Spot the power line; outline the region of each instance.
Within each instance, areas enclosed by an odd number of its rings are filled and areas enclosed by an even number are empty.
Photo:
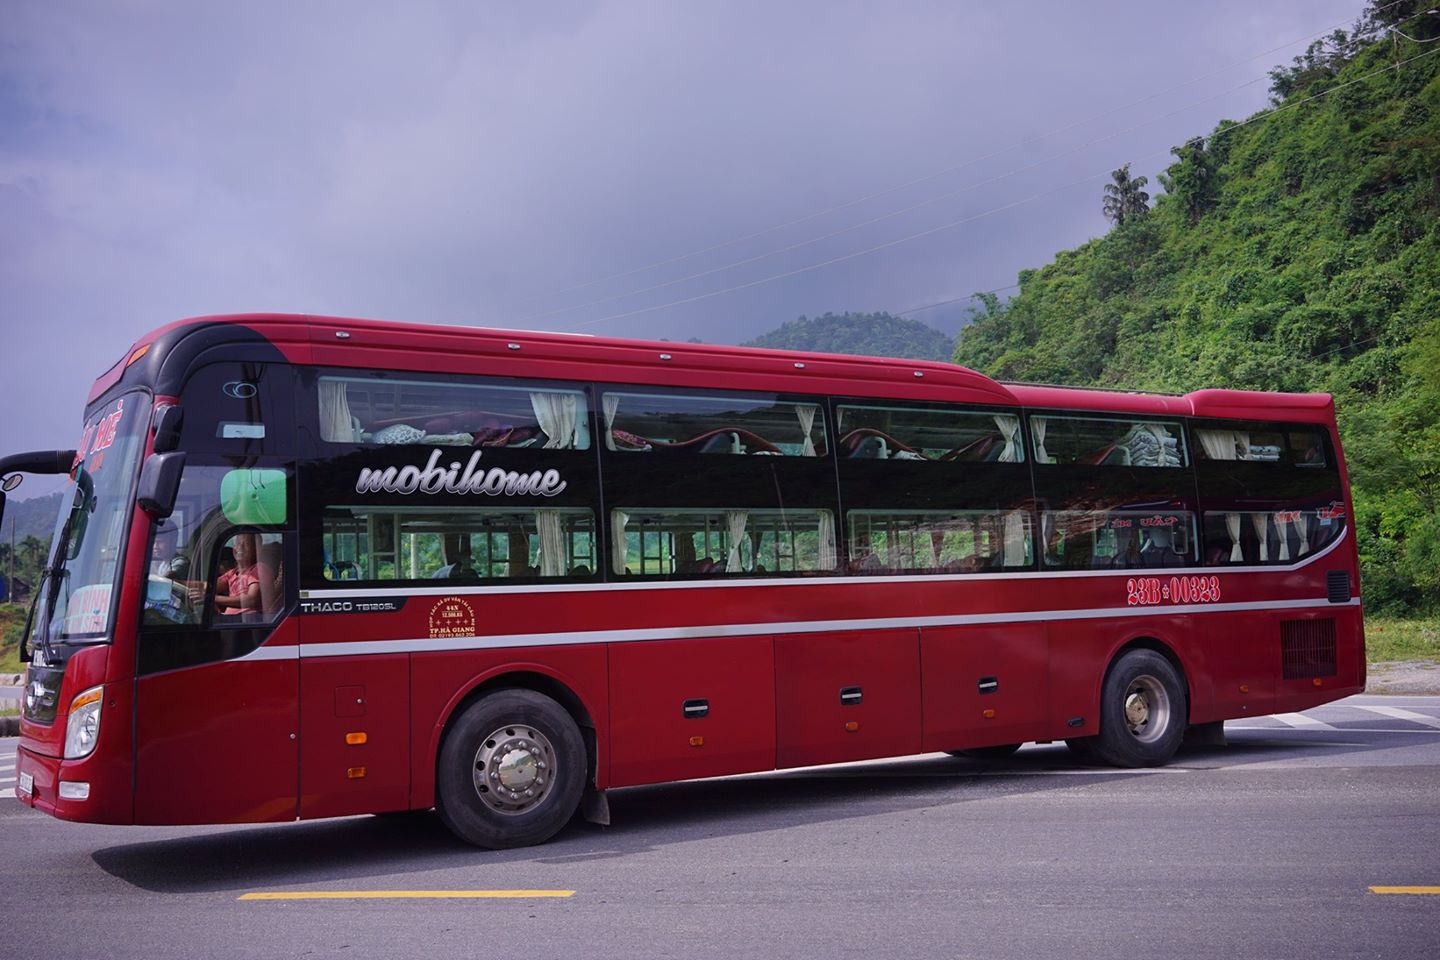
[[[989,295],[993,295],[1020,287],[1020,283],[1014,283],[1002,287],[929,303],[902,311],[894,312],[893,316],[903,316],[947,305],[969,301]]]
[[[729,240],[624,271],[610,274],[545,294],[534,295],[521,302],[559,296],[612,280],[620,279],[660,267],[677,263],[745,242],[843,210],[929,181],[1006,154],[1025,146],[1090,124],[1119,112],[1127,111],[1243,64],[1313,38],[1325,35],[1346,25],[1347,20],[1246,57],[1228,62],[1217,69],[1163,89],[1136,100],[1015,143],[1009,146],[818,211]],[[1407,0],[1393,0],[1375,12],[1382,12]],[[561,311],[553,311],[521,319],[539,319]],[[577,309],[595,304],[589,303],[566,309]],[[654,287],[632,293],[646,292]]]
[[[647,307],[601,317],[573,325],[580,327],[649,313],[759,286],[851,260],[951,229],[1056,194],[1072,187],[1110,175],[1108,170],[1083,177],[988,210],[847,254],[841,255],[808,265],[717,290]],[[1289,102],[1218,130],[1208,138],[1212,143],[1215,138],[1314,101],[1383,73],[1417,61],[1440,52],[1436,49],[1384,67],[1302,99]],[[1163,157],[1169,149],[1139,157],[1139,161]]]

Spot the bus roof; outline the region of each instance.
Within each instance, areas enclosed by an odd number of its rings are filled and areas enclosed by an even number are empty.
[[[1290,394],[1210,389],[1177,396],[1129,391],[998,382],[976,371],[946,362],[592,336],[587,334],[393,322],[298,314],[253,313],[196,317],[167,324],[144,335],[93,385],[91,402],[121,380],[127,370],[153,351],[146,366],[157,373],[168,349],[203,329],[218,344],[232,331],[237,341],[261,338],[294,363],[435,371],[437,355],[446,358],[445,369],[460,373],[494,373],[495,362],[503,357],[507,372],[517,376],[554,377],[687,386],[854,395],[1154,415],[1331,422],[1334,402],[1326,394]]]

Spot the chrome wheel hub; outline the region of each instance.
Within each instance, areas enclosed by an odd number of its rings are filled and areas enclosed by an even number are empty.
[[[499,728],[483,740],[475,755],[473,766],[474,787],[482,801],[493,810],[508,815],[524,813],[536,807],[548,796],[552,784],[555,761],[554,748],[546,736],[532,726],[515,724]]]
[[[1134,679],[1127,689],[1123,703],[1125,722],[1132,736],[1142,742],[1153,742],[1163,737],[1170,727],[1170,699],[1163,684],[1154,676],[1142,675]]]

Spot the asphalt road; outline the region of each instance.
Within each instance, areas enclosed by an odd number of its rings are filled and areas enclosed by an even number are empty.
[[[1357,697],[1298,715],[1232,722],[1226,747],[1187,749],[1170,767],[1148,772],[1091,770],[1074,765],[1063,746],[1030,746],[1005,763],[983,763],[941,756],[615,791],[610,829],[576,823],[545,847],[494,853],[461,848],[430,816],[401,820],[367,817],[269,827],[129,828],[65,824],[0,799],[0,913],[8,922],[0,955],[18,957],[492,957],[496,958],[777,957],[1093,958],[1107,956],[1237,958],[1428,958],[1440,956],[1440,894],[1383,894],[1371,886],[1440,886],[1440,698]],[[574,891],[569,896],[466,899],[241,900],[254,893],[513,890]],[[13,791],[14,739],[0,741],[0,791]]]

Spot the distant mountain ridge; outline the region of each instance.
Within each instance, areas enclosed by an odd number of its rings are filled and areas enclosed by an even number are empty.
[[[740,345],[766,348],[945,361],[951,360],[956,345],[951,337],[923,323],[883,312],[827,314],[812,318],[802,316]]]
[[[29,535],[35,536],[48,543],[53,533],[59,509],[62,493],[58,491],[48,495],[25,500],[7,499],[4,512],[3,527],[0,531],[0,540],[8,544],[10,539],[12,522],[16,539],[20,540]]]

